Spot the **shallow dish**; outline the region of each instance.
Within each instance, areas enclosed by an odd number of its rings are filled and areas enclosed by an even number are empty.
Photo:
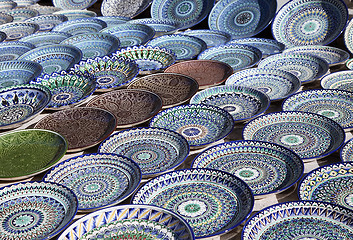
[[[38,16],[39,14],[39,12],[34,9],[27,8],[23,7],[24,8],[16,8],[5,12],[13,17],[13,22],[21,22],[27,19]]]
[[[344,90],[348,91],[353,92],[353,73],[352,69],[347,71],[340,71],[328,74],[328,75],[322,78],[320,83],[322,88],[327,89],[331,89]]]
[[[191,148],[204,147],[204,146],[220,140],[224,138],[233,130],[234,122],[232,116],[226,111],[218,107],[209,105],[195,104],[191,104],[187,105],[177,106],[165,110],[156,115],[150,122],[150,127],[154,127],[165,128],[179,133],[187,139]]]
[[[0,62],[0,88],[13,86],[14,85],[26,84],[30,82],[32,80],[40,75],[42,71],[42,66],[38,63],[30,61],[22,60],[13,60],[11,61],[6,61]]]
[[[74,193],[69,189],[59,184],[46,182],[27,182],[23,183],[13,184],[0,189],[0,196],[1,200],[0,205],[2,209],[1,220],[0,218],[1,225],[0,238],[5,239],[51,239],[65,229],[73,219],[77,211],[77,199]]]
[[[0,12],[0,25],[11,22],[13,21],[13,17],[10,15],[6,13],[2,12]]]
[[[255,68],[251,69],[247,69],[237,72],[233,74],[226,80],[225,84],[227,85],[244,86],[253,88],[258,90],[264,93],[269,96],[270,100],[273,101],[284,99],[298,91],[301,86],[301,82],[296,76],[289,72],[281,70],[276,69]]]
[[[274,17],[276,13],[277,4],[277,0],[219,0],[216,4],[212,9],[208,17],[208,25],[210,29],[223,31],[229,33],[232,37],[232,39],[250,37],[255,35],[259,33],[267,27]]]
[[[38,129],[47,129],[58,133],[66,139],[68,146],[67,152],[76,152],[84,150],[94,146],[98,144],[108,137],[116,129],[117,122],[113,114],[103,109],[83,107],[73,108],[55,112],[40,119],[33,128]]]
[[[262,57],[266,57],[270,55],[281,53],[285,49],[285,45],[273,39],[261,38],[257,38],[254,37],[250,38],[246,38],[236,39],[229,42],[226,44],[243,44],[252,46],[258,48],[262,53]]]
[[[41,15],[51,14],[58,11],[62,10],[63,9],[52,6],[48,6],[36,4],[32,4],[34,5],[29,5],[28,8],[32,8],[38,11],[40,16]]]
[[[178,34],[174,34],[170,35],[166,35],[155,38],[148,42],[146,46],[165,48],[173,52],[176,56],[176,60],[186,60],[195,58],[199,54],[207,48],[207,46],[205,42],[199,38],[191,36]]]
[[[350,52],[352,53],[353,51],[353,21],[349,20],[348,24],[345,29],[344,34],[344,41],[345,45]]]
[[[262,56],[262,52],[258,49],[254,47],[242,44],[228,44],[224,45],[218,46],[207,49],[198,55],[198,59],[217,60],[229,64],[233,69],[233,71],[236,71],[244,69],[249,68],[255,65],[261,60]]]
[[[73,36],[80,34],[98,32],[101,30],[106,27],[106,23],[104,21],[91,17],[84,17],[86,18],[81,18],[69,20],[61,23],[55,26],[51,31],[64,32],[74,35]],[[56,14],[60,14],[57,11]]]
[[[230,34],[227,33],[222,31],[217,30],[203,29],[198,29],[194,30],[189,30],[182,32],[178,33],[181,34],[197,37],[201,39],[206,43],[208,48],[216,46],[222,45],[228,42],[231,38]]]
[[[153,74],[138,78],[129,84],[128,87],[130,89],[142,89],[150,91],[155,93],[161,97],[163,104],[163,108],[167,108],[171,107],[187,102],[198,90],[198,83],[192,78],[188,76],[174,73],[160,73],[156,74]]]
[[[20,39],[20,41],[33,44],[36,47],[40,47],[55,44],[59,44],[64,40],[72,36],[71,34],[63,32],[58,32],[50,31],[48,32],[40,32],[29,35]]]
[[[156,18],[143,18],[139,19],[134,19],[129,21],[128,23],[135,24],[142,24],[147,25],[154,29],[155,33],[155,36],[153,37],[156,37],[167,34],[171,34],[177,31],[179,26],[179,23],[175,21],[170,19]]]
[[[79,1],[69,0],[52,0],[52,3],[54,7],[60,8],[64,10],[80,10],[87,9],[95,3],[98,1],[96,0],[83,0]]]
[[[0,157],[1,161],[0,168],[0,180],[18,180],[25,179],[43,172],[49,169],[56,164],[65,155],[67,148],[67,144],[64,138],[57,133],[52,131],[39,129],[26,129],[24,130],[20,130],[12,131],[0,134],[0,138],[1,142],[0,147],[2,153]]]
[[[348,162],[352,161],[353,163],[353,140],[349,140],[343,145],[340,151],[340,158],[342,161],[343,162]]]
[[[0,25],[0,31],[4,32],[6,35],[7,36],[6,41],[11,41],[18,40],[23,37],[27,36],[36,32],[39,30],[39,25],[35,23],[17,22],[11,22],[9,23],[8,23]]]
[[[141,180],[141,172],[139,167],[135,162],[128,158],[120,155],[105,153],[93,153],[74,157],[62,162],[55,166],[43,177],[43,181],[54,182],[65,186],[73,191],[78,199],[78,211],[93,211],[105,207],[117,204],[121,202],[130,196],[138,186]]]
[[[267,68],[283,70],[290,72],[298,77],[302,84],[307,83],[314,81],[318,79],[328,72],[329,68],[328,63],[324,60],[318,57],[308,54],[302,53],[290,52],[288,53],[283,53],[270,56],[262,60],[258,65],[259,68]]]
[[[137,128],[125,130],[112,135],[99,145],[98,153],[112,153],[125,156],[131,159],[137,163],[141,169],[143,179],[144,178],[150,178],[175,169],[181,165],[187,157],[189,152],[189,146],[187,140],[182,135],[170,130],[158,128],[144,127],[146,128]]]
[[[17,5],[17,3],[15,1],[11,0],[1,0],[0,3],[0,10],[1,12],[5,12],[15,8]]]
[[[251,190],[246,183],[237,177],[228,173],[216,170],[206,169],[183,169],[173,172],[164,174],[154,178],[148,182],[137,191],[133,197],[131,202],[134,204],[146,204],[153,205],[165,208],[181,215],[190,225],[193,228],[196,238],[204,238],[222,234],[240,225],[249,215],[252,211],[254,200]]]
[[[342,127],[332,119],[319,115],[313,113],[289,111],[287,112],[280,112],[270,113],[251,120],[243,129],[243,139],[248,140],[255,140],[276,143],[292,150],[298,154],[304,161],[310,161],[324,157],[334,152],[341,147],[345,138],[345,134]]]
[[[270,100],[268,96],[264,93],[252,88],[240,86],[228,85],[221,86],[217,86],[202,90],[194,95],[190,100],[190,104],[200,104],[211,105],[219,107],[225,110],[231,114],[235,122],[239,122],[248,120],[253,118],[263,113],[267,110],[270,105]]]
[[[266,197],[270,195],[284,191],[294,185],[302,176],[304,169],[304,165],[299,156],[292,151],[276,144],[250,140],[248,141],[236,141],[223,143],[209,148],[200,153],[193,161],[191,167],[194,168],[206,168],[224,171],[232,174],[238,177],[247,183],[251,189],[256,199]]]
[[[52,13],[55,14],[60,14],[64,15],[69,19],[67,20],[71,20],[83,18],[93,18],[97,16],[96,12],[87,10],[62,10]]]
[[[118,124],[117,128],[125,128],[137,125],[145,122],[149,120],[161,110],[162,106],[162,102],[161,98],[157,95],[151,92],[145,90],[133,89],[123,89],[119,90],[116,90],[96,96],[87,103],[87,107],[95,107],[104,109],[109,111],[114,114],[117,120]]]
[[[138,15],[151,5],[152,0],[135,0],[128,2],[124,0],[103,0],[100,9],[103,16],[120,16],[132,18]]]
[[[167,73],[177,73],[189,76],[197,81],[200,89],[203,89],[221,84],[233,73],[232,67],[226,63],[214,60],[190,60],[188,61],[184,61],[176,63],[168,67],[164,72]]]
[[[35,23],[39,25],[39,32],[48,31],[52,30],[55,26],[59,24],[68,20],[68,19],[65,15],[57,14],[48,14],[46,15],[42,15],[30,18],[25,20],[24,22],[30,22]]]
[[[25,85],[17,85],[0,89],[0,98],[2,99],[2,103],[0,107],[0,129],[11,129],[16,128],[20,126],[24,123],[32,119],[40,113],[46,108],[49,103],[51,99],[51,95],[50,90],[45,87],[38,85],[27,84]]]
[[[195,240],[192,229],[183,218],[176,214],[163,208],[145,205],[137,205],[124,205],[107,208],[91,213],[79,219],[65,230],[59,237],[58,240],[96,239],[103,235],[108,238],[118,238],[123,239],[127,236],[132,239],[159,239],[161,238],[167,240],[177,239],[182,240]]]
[[[287,202],[278,204],[265,208],[250,218],[243,228],[242,235],[242,240],[258,240],[263,239],[272,240],[279,239],[283,240],[304,239],[349,239],[353,237],[352,225],[353,217],[353,211],[343,207],[328,203],[307,201],[298,201],[294,202]]]
[[[131,18],[130,17],[116,16],[99,16],[97,17],[94,18],[104,21],[105,23],[106,21],[107,27],[112,27],[112,26],[125,23],[131,20]]]
[[[33,44],[25,42],[17,41],[11,41],[9,42],[1,42],[0,45],[0,61],[6,61],[15,60],[22,55],[27,52],[35,48],[35,47]]]

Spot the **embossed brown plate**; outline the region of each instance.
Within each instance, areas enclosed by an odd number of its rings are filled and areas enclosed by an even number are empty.
[[[98,144],[110,135],[115,130],[117,123],[115,116],[111,113],[103,109],[86,107],[77,107],[52,113],[41,119],[33,128],[51,130],[59,133],[67,140],[68,146],[68,152],[80,151],[91,147]]]
[[[159,73],[145,76],[135,80],[128,85],[128,89],[142,89],[150,91],[156,94],[162,98],[163,108],[171,107],[187,102],[198,90],[198,85],[197,81],[190,77],[185,75],[173,73]]]
[[[209,87],[218,85],[224,82],[233,72],[232,67],[226,63],[221,62],[216,60],[188,60],[190,61],[185,61],[174,64],[165,69],[164,73],[177,73],[186,75],[191,77],[197,81],[200,89],[204,89]]]
[[[88,102],[86,106],[89,107],[95,107],[104,109],[114,114],[117,120],[117,128],[125,128],[129,127],[134,126],[147,121],[150,119],[160,111],[162,107],[162,101],[160,97],[156,94],[149,91],[137,89],[122,89],[109,92],[95,97]]]

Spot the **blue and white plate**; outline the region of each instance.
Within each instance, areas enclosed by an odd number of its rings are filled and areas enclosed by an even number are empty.
[[[131,18],[130,17],[116,16],[99,16],[94,18],[104,21],[105,23],[106,21],[107,27],[111,27],[116,25],[125,23],[131,20]]]
[[[34,45],[30,43],[18,41],[11,41],[9,42],[1,42],[0,45],[0,61],[6,61],[15,60],[22,55],[27,52],[35,48],[35,45]]]
[[[353,22],[351,19],[348,23],[348,24],[345,29],[344,34],[344,41],[345,45],[350,52],[351,54],[353,51]]]
[[[2,12],[0,12],[0,25],[11,22],[13,21],[13,17],[10,15],[6,13]]]
[[[4,12],[9,11],[12,9],[16,8],[17,4],[15,1],[11,0],[1,0],[0,3],[0,12]]]
[[[7,87],[15,85],[26,84],[30,82],[32,80],[40,75],[42,71],[42,66],[38,63],[32,61],[22,60],[13,60],[11,61],[4,61],[0,62],[0,88]]]
[[[39,25],[35,23],[17,22],[12,22],[8,23],[0,25],[0,31],[4,32],[6,35],[6,41],[11,41],[18,40],[23,37],[27,36],[36,32],[39,30]]]
[[[36,47],[47,46],[45,45],[59,44],[64,40],[72,36],[71,34],[63,32],[47,31],[49,32],[40,32],[29,35],[20,39],[20,41],[33,44]]]
[[[344,162],[353,162],[353,141],[352,139],[348,141],[347,141],[342,147],[340,151],[340,157],[343,163]]]
[[[284,44],[281,43],[273,39],[261,38],[257,38],[253,37],[255,38],[246,38],[236,39],[229,42],[227,43],[230,44],[244,44],[252,46],[258,48],[262,53],[263,57],[266,57],[270,55],[281,53],[285,48]]]
[[[347,71],[340,71],[329,74],[326,76],[322,78],[320,83],[323,89],[333,89],[344,90],[348,91],[353,92],[353,73],[352,69]]]
[[[225,44],[226,43],[231,40],[231,38],[230,34],[227,33],[222,31],[217,30],[203,29],[198,29],[194,30],[189,30],[179,33],[182,34],[183,34],[200,38],[201,39],[206,43],[208,48]]]
[[[80,34],[98,32],[104,28],[106,27],[106,23],[103,21],[92,17],[86,18],[81,18],[69,20],[61,23],[56,26],[52,29],[52,31],[65,32],[73,35],[74,36]]]
[[[57,25],[68,20],[66,16],[61,14],[48,14],[46,15],[42,15],[30,18],[25,20],[24,22],[30,22],[35,23],[39,25],[39,32],[48,31],[49,31]]]
[[[13,17],[13,22],[21,22],[26,20],[27,19],[38,16],[39,14],[39,12],[34,9],[24,7],[22,8],[16,8],[5,12]]]
[[[162,36],[160,35],[172,34],[178,30],[179,24],[178,22],[170,19],[156,18],[143,18],[139,19],[134,19],[129,21],[129,23],[134,24],[142,24],[147,25],[154,29],[155,33],[155,37]]]
[[[73,20],[83,18],[93,18],[97,16],[96,12],[87,10],[62,10],[52,13],[55,14],[60,14],[65,15],[68,19],[69,20]]]
[[[32,8],[38,11],[39,13],[39,15],[43,15],[52,14],[55,12],[60,11],[63,9],[52,6],[41,5],[37,4],[32,4],[34,5],[29,5],[28,8]]]
[[[128,0],[130,1],[122,0],[103,0],[101,4],[101,6],[100,10],[103,16],[121,16],[126,17],[133,18],[141,13],[147,8],[149,7],[152,2],[152,0]]]
[[[78,1],[70,0],[52,0],[52,3],[54,7],[56,7],[60,8],[64,10],[80,10],[87,9],[95,3],[98,1],[96,0],[82,0]]]

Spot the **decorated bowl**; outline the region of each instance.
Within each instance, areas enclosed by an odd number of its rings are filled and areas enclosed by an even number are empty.
[[[119,16],[132,18],[135,17],[141,13],[147,8],[149,7],[152,1],[153,0],[134,0],[133,2],[129,3],[125,2],[125,0],[103,0],[101,4],[101,6],[100,10],[103,16]]]
[[[33,17],[30,18],[25,20],[24,22],[30,22],[35,23],[39,25],[39,32],[48,31],[52,30],[55,26],[59,24],[68,20],[66,16],[65,15],[57,14],[49,14],[45,15],[41,15]]]
[[[233,40],[227,43],[228,44],[243,44],[252,46],[257,48],[262,52],[262,56],[265,57],[275,54],[281,53],[285,49],[285,45],[273,39],[261,38],[252,37],[250,38],[242,38]]]
[[[37,4],[32,4],[34,5],[28,5],[28,8],[33,8],[39,12],[39,15],[43,15],[52,14],[55,12],[62,10],[63,9],[52,6],[41,5]]]
[[[98,1],[96,0],[83,0],[79,1],[67,0],[52,0],[52,3],[54,7],[56,7],[60,8],[64,10],[81,10],[86,9],[90,7],[95,3]]]
[[[15,60],[11,61],[6,61],[0,62],[0,88],[13,86],[14,85],[28,84],[29,82],[40,75],[42,71],[42,66],[38,63],[30,61],[24,60]]]
[[[65,15],[68,19],[69,20],[79,19],[84,18],[93,18],[97,16],[97,13],[93,11],[87,10],[58,10],[60,11],[56,11],[52,14],[60,14]]]
[[[0,12],[0,25],[11,22],[13,21],[13,17],[10,15],[6,13],[2,12]]]
[[[6,61],[15,60],[25,53],[35,48],[35,47],[33,44],[25,42],[19,41],[11,41],[9,42],[0,42],[0,61]]]
[[[64,40],[72,36],[71,34],[63,32],[58,32],[50,31],[48,32],[40,32],[29,35],[20,39],[20,41],[33,44],[36,47],[47,46],[45,45],[59,44]]]
[[[343,162],[348,162],[352,161],[353,163],[353,140],[349,140],[343,145],[340,151],[340,158],[342,161]]]
[[[11,41],[18,40],[23,37],[27,36],[36,32],[39,30],[39,25],[35,23],[23,22],[11,22],[4,24],[0,25],[0,31],[4,32],[7,36],[6,41]]]
[[[116,25],[125,23],[131,20],[131,18],[130,17],[116,16],[98,16],[94,18],[96,18],[105,22],[106,22],[108,28],[109,27]]]
[[[15,8],[5,12],[13,17],[13,22],[22,22],[26,20],[27,19],[35,17],[39,15],[39,13],[37,10],[29,8],[24,7],[20,8]]]
[[[73,35],[74,36],[80,34],[90,33],[94,32],[98,32],[104,28],[106,27],[106,23],[104,21],[91,17],[86,17],[84,18],[79,18],[66,21],[59,24],[55,26],[52,30],[52,31],[65,32]],[[56,12],[57,15],[60,12]]]
[[[229,41],[231,40],[231,35],[225,32],[217,30],[203,29],[197,29],[193,30],[189,30],[182,32],[179,33],[200,38],[201,39],[206,43],[208,48],[225,44]]]
[[[322,78],[320,83],[322,88],[327,89],[331,89],[344,90],[348,91],[353,92],[353,71],[351,70],[348,70],[344,71],[340,71],[332,73],[329,74]]]
[[[154,29],[155,33],[155,37],[156,37],[168,34],[172,34],[177,31],[179,26],[178,22],[175,21],[171,19],[161,18],[141,18],[139,19],[134,19],[129,21],[129,23],[134,24],[142,24],[147,25]]]
[[[0,10],[1,12],[5,12],[15,8],[17,7],[17,3],[15,1],[11,0],[1,0],[0,3]]]

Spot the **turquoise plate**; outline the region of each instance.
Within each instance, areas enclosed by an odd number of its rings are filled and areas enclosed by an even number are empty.
[[[333,89],[344,90],[348,91],[353,92],[353,73],[352,69],[347,71],[340,71],[329,74],[326,76],[322,78],[320,83],[323,89]]]

